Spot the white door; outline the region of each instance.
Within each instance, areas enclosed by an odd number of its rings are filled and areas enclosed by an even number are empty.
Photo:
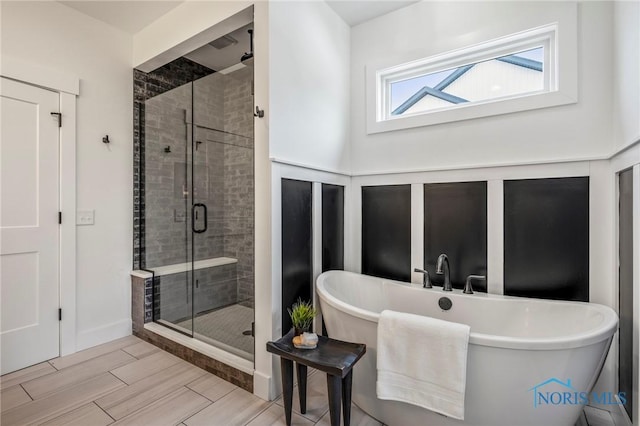
[[[59,296],[59,227],[58,223],[59,189],[59,131],[57,117],[50,113],[59,111],[59,97],[57,93],[2,78],[0,82],[0,109],[1,121],[0,144],[0,288],[1,375],[55,357],[59,356],[59,323],[58,318]]]

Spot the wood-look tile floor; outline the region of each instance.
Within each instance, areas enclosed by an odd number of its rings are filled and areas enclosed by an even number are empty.
[[[3,426],[40,424],[69,426],[138,425],[158,426],[163,425],[252,426],[285,425],[284,412],[281,399],[271,402],[265,401],[132,335],[118,340],[67,356],[55,359],[0,377],[0,422]],[[294,396],[293,425],[330,425],[325,374],[310,372],[307,388],[307,414],[299,413],[296,390]],[[381,425],[353,404],[351,424],[355,426]]]

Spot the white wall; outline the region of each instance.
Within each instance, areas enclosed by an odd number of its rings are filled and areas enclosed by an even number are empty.
[[[95,225],[77,227],[77,253],[76,346],[78,350],[130,334],[130,272],[132,261],[132,105],[131,36],[56,2],[2,2],[2,57],[65,74],[70,74],[80,79],[80,94],[77,99],[77,165],[77,210],[95,210]],[[64,212],[65,220],[74,220],[76,212]],[[108,134],[112,142],[108,147],[102,143],[102,137]]]
[[[614,14],[614,62],[615,78],[613,82],[614,103],[613,116],[615,151],[621,149],[640,139],[640,3],[636,1],[616,1],[613,6]]]
[[[399,58],[399,63],[444,52],[554,22],[567,5],[563,2],[421,2],[353,27],[351,35],[351,88],[352,98],[351,114],[352,162],[354,174],[464,167],[468,166],[529,163],[607,157],[612,151],[611,95],[612,67],[612,4],[605,2],[587,2],[578,4],[578,103],[570,105],[370,135],[366,135],[365,66],[389,59],[392,55]]]
[[[259,348],[265,348],[266,342],[274,339],[273,331],[276,326],[276,320],[272,301],[277,299],[276,289],[270,279],[272,275],[273,261],[271,250],[272,238],[272,224],[271,211],[272,199],[271,176],[271,163],[269,159],[269,129],[270,111],[266,111],[264,118],[254,120],[254,126],[255,200],[255,253],[260,255],[255,255],[255,322],[257,326],[255,332],[255,356],[254,393],[265,399],[271,399],[275,385],[272,379],[279,363],[277,359]],[[269,100],[269,61],[266,52],[270,50],[269,39],[269,2],[257,2],[254,7],[254,75],[255,101],[256,105],[267,105]]]
[[[269,4],[269,26],[270,48],[269,53],[270,75],[270,156],[279,160],[312,166],[331,171],[349,171],[350,165],[349,145],[350,63],[350,28],[324,1],[278,1]]]

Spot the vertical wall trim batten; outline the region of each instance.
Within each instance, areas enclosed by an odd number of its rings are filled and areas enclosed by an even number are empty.
[[[619,199],[617,196],[619,187],[617,183],[616,174],[612,170],[608,161],[595,161],[590,163],[589,184],[589,301],[617,308],[618,287],[617,282],[617,257],[618,245],[616,236],[617,232],[618,208]],[[603,286],[602,282],[611,282],[616,284],[609,286]]]
[[[636,290],[640,288],[640,188],[640,164],[636,164],[633,168],[633,255],[636,260],[633,264],[633,288]],[[633,318],[633,369],[634,373],[633,380],[633,391],[635,400],[633,406],[633,418],[636,423],[640,410],[640,393],[639,389],[640,383],[640,367],[639,363],[640,349],[640,341],[639,337],[640,329],[640,291],[635,291],[634,292],[633,309],[634,313]]]
[[[352,227],[353,225],[351,236],[351,259],[350,270],[351,270],[357,273],[362,273],[362,185],[360,179],[354,177],[352,188],[353,189],[351,209]]]
[[[618,205],[619,199],[618,195],[619,186],[617,177],[608,161],[594,161],[589,163],[589,302],[601,304],[611,307],[619,312],[618,299],[619,286],[618,275],[618,254],[619,246],[617,238],[618,230]],[[604,392],[617,388],[617,384],[619,352],[619,334],[616,334],[612,343],[599,380],[593,392]],[[610,286],[601,284],[611,282]],[[606,409],[611,407],[597,406]]]
[[[351,177],[346,182],[344,188],[344,246],[344,257],[343,262],[344,270],[353,271],[353,248],[354,244],[352,236],[355,231],[354,224],[353,209],[353,197],[355,192]]]
[[[422,283],[424,274],[413,272],[414,268],[424,268],[424,207],[424,184],[411,184],[411,282],[416,283]]]
[[[271,220],[271,250],[273,262],[272,273],[272,292],[271,297],[273,305],[272,309],[273,313],[272,335],[269,339],[282,335],[282,314],[281,310],[282,302],[282,211],[281,207],[282,201],[282,190],[281,186],[282,178],[282,173],[281,168],[277,165],[272,165],[272,178],[271,201],[272,205]]]
[[[322,272],[322,183],[317,181],[312,183],[312,272],[313,276],[312,285],[312,299],[315,307],[319,307],[319,302],[315,290],[315,284],[318,277]],[[322,329],[322,319],[320,314],[314,320],[314,331],[321,335]]]
[[[504,195],[503,180],[498,179],[487,181],[487,288],[487,292],[491,294],[504,294]]]

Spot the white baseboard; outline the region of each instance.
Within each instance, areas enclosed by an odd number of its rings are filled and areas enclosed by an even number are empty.
[[[270,401],[276,398],[275,392],[273,390],[273,385],[271,376],[264,375],[256,370],[253,374],[253,386],[254,394],[259,397],[265,400]]]
[[[123,337],[127,336],[132,334],[132,321],[128,318],[106,325],[81,332],[77,334],[76,345],[76,350],[78,351],[102,344]]]

